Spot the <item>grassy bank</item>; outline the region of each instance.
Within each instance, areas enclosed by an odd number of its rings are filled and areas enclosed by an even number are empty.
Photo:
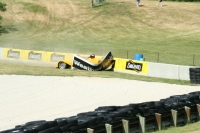
[[[178,2],[163,2],[164,6],[163,8],[157,7],[155,5],[158,1],[151,1],[147,0],[141,1],[141,7],[137,8],[133,0],[108,0],[105,4],[91,8],[89,0],[72,0],[61,0],[57,1],[51,0],[47,1],[39,0],[30,1],[26,0],[24,1],[2,0],[3,2],[7,3],[7,12],[1,13],[4,18],[3,25],[6,29],[6,33],[1,33],[0,38],[0,47],[6,47],[59,52],[90,53],[95,53],[100,54],[109,51],[113,51],[115,57],[133,58],[134,53],[143,53],[147,61],[171,63],[173,64],[194,65],[199,65],[200,56],[198,44],[200,43],[200,24],[199,26],[200,20],[199,10],[200,3]]]

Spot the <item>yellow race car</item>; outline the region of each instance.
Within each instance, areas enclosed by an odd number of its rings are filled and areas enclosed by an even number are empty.
[[[74,55],[73,59],[71,60],[64,60],[58,61],[57,65],[56,63],[56,68],[63,69],[76,69],[81,70],[96,71],[109,70],[113,70],[114,68],[115,60],[114,62],[113,56],[111,52],[109,52],[103,57],[95,57],[94,53],[93,55],[92,53],[89,57],[85,58],[78,55]]]

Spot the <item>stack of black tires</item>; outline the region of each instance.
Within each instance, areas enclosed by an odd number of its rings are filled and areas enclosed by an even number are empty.
[[[199,115],[196,104],[200,104],[200,91],[196,92],[192,92],[188,94],[180,95],[174,95],[169,97],[165,99],[161,99],[158,101],[152,101],[140,103],[131,103],[127,105],[121,106],[102,106],[97,108],[93,111],[80,113],[74,116],[68,117],[57,118],[52,121],[41,120],[28,122],[24,124],[16,126],[12,129],[0,132],[1,133],[87,133],[87,128],[93,129],[97,133],[106,133],[105,124],[107,123],[113,126],[112,127],[113,133],[120,133],[124,132],[123,130],[122,119],[129,120],[130,123],[129,128],[130,132],[139,133],[141,132],[141,129],[139,121],[139,116],[145,117],[145,127],[146,131],[154,131],[158,130],[157,124],[155,116],[155,112],[161,114],[162,118],[162,129],[167,128],[174,125],[172,119],[171,109],[178,111],[177,118],[177,126],[182,126],[186,125],[187,121],[187,116],[185,110],[185,106],[191,108],[191,122],[197,122],[199,119]]]
[[[192,84],[200,84],[200,68],[189,68],[190,82]]]

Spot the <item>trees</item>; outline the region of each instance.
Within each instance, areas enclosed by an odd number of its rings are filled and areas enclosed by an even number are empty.
[[[6,10],[6,4],[1,2],[0,3],[0,11],[5,12]],[[0,34],[1,33],[3,29],[1,25],[0,24]],[[0,23],[1,24],[2,16],[0,16]]]
[[[0,3],[0,11],[5,12],[6,10],[6,4],[1,2]],[[0,22],[2,20],[2,16],[0,16]]]

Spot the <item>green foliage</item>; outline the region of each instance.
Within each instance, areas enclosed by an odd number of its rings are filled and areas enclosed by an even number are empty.
[[[6,4],[1,2],[0,3],[0,11],[5,12],[6,10]],[[2,30],[2,26],[0,26],[0,34]],[[1,15],[0,18],[0,22],[1,24],[2,17]]]
[[[0,3],[0,11],[1,11],[5,12],[6,10],[6,4],[1,2]]]
[[[32,3],[23,2],[22,4],[24,5],[24,10],[28,10],[29,12],[38,13],[46,14],[48,12],[46,7],[44,7],[40,5]]]

